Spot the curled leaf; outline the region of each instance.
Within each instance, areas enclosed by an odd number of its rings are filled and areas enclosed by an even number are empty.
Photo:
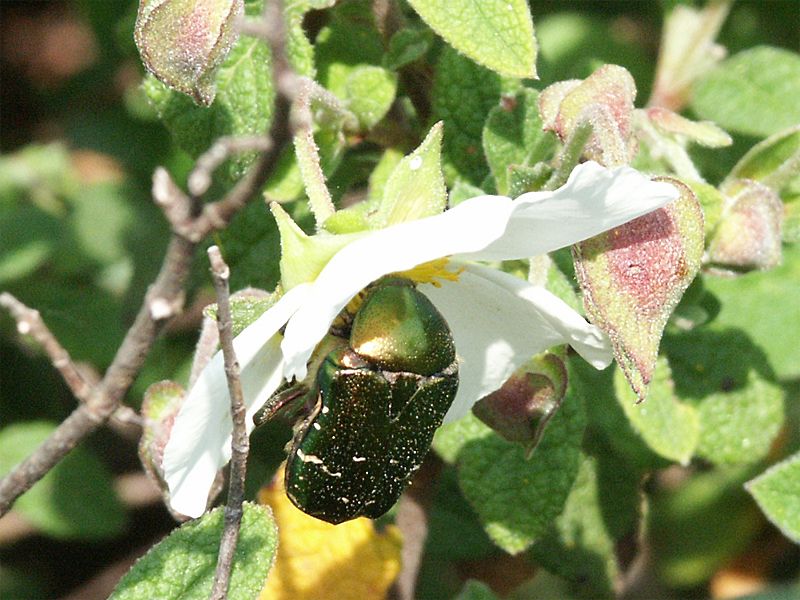
[[[508,441],[522,442],[531,452],[540,440],[548,423],[560,406],[567,390],[567,371],[563,360],[554,354],[544,353],[533,358],[515,372],[501,388],[478,401],[473,408],[474,414]]]

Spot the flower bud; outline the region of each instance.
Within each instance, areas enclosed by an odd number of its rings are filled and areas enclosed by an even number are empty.
[[[751,180],[740,180],[734,184],[726,187],[726,191],[735,191],[735,196],[730,199],[728,206],[723,212],[720,223],[716,228],[707,249],[708,272],[720,275],[731,275],[758,269],[765,270],[777,266],[780,262],[782,253],[781,242],[782,236],[783,204],[777,193],[769,187]]]
[[[215,95],[215,71],[224,60],[239,35],[234,25],[243,12],[243,0],[141,0],[135,26],[135,40],[145,67],[158,79],[168,87],[191,96],[197,103],[207,106],[212,103]]]
[[[514,373],[499,389],[478,401],[472,408],[475,415],[509,441],[523,443],[531,453],[540,440],[547,424],[560,406],[565,395],[567,387],[567,372],[563,360],[554,354],[544,353],[533,358]]]
[[[573,80],[556,83],[543,90],[539,98],[539,110],[546,130],[554,131],[562,141],[567,141],[580,124],[587,122],[591,124],[593,132],[584,149],[584,156],[607,166],[628,164],[635,151],[635,145],[631,137],[631,119],[634,108],[633,102],[636,95],[635,83],[629,72],[622,67],[614,65],[604,65],[583,81]]]

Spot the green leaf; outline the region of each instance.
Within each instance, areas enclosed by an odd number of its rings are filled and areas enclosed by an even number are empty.
[[[755,499],[761,509],[769,519],[775,525],[789,538],[800,544],[800,452],[775,465],[762,474],[744,485],[747,490]]]
[[[224,509],[219,507],[197,520],[187,522],[155,546],[131,568],[119,583],[110,597],[115,600],[186,599],[196,598],[201,599],[208,598],[214,577],[223,522]],[[263,506],[245,503],[240,532],[235,554],[228,595],[231,600],[248,600],[257,597],[263,586],[273,561],[277,544],[277,530],[269,509]]]
[[[614,380],[616,369],[596,370],[584,361],[576,360],[572,362],[570,385],[578,388],[585,398],[592,398],[586,405],[588,428],[593,435],[601,439],[617,453],[639,469],[651,469],[662,468],[668,465],[667,461],[656,454],[633,428],[614,392]]]
[[[488,113],[498,102],[502,89],[502,83],[499,75],[477,65],[447,46],[442,52],[438,61],[432,93],[433,118],[444,121],[444,140],[443,153],[448,181],[454,181],[457,176],[469,183],[480,186],[488,171],[482,151],[482,129]]]
[[[526,450],[522,445],[505,441],[470,414],[439,433],[436,450],[447,457],[456,454],[460,485],[465,496],[475,509],[489,536],[496,544],[509,553],[517,553],[523,551],[545,532],[550,523],[561,511],[578,470],[580,462],[580,445],[585,424],[583,402],[574,389],[570,389],[558,413],[554,416],[530,459],[526,459]]]
[[[295,0],[291,2],[284,3],[284,17],[286,24],[286,55],[291,66],[297,75],[315,78],[316,74],[314,63],[314,48],[306,36],[303,26],[303,20],[306,13],[313,9],[321,9],[331,7],[336,0]]]
[[[383,191],[383,196],[374,214],[369,219],[371,226],[377,230],[395,224],[431,216],[442,212],[446,205],[447,195],[441,167],[442,123],[434,125],[420,146],[399,162],[389,177]]]
[[[61,539],[98,540],[117,536],[123,532],[127,524],[126,514],[114,491],[111,474],[105,465],[92,453],[82,447],[76,447],[40,481],[17,501],[14,507],[28,521],[47,535]],[[11,424],[0,430],[0,476],[6,475],[11,469],[34,451],[55,429],[55,424],[34,421]]]
[[[787,188],[800,188],[800,168],[796,165],[800,154],[800,124],[769,137],[751,148],[739,161],[722,184],[722,188],[738,179],[750,179],[763,182],[781,192]],[[777,181],[773,182],[777,172],[790,167],[789,161],[795,161],[795,168],[786,174],[780,173]]]
[[[718,297],[722,307],[717,320],[721,324],[742,329],[763,349],[780,379],[791,379],[800,377],[800,328],[800,304],[797,300],[797,283],[800,279],[800,246],[784,246],[783,265],[767,272],[754,272],[735,279],[706,278],[706,287]]]
[[[613,597],[614,586],[621,570],[616,555],[616,544],[623,536],[630,535],[637,525],[641,496],[639,490],[640,474],[605,449],[595,457],[584,456],[577,476],[562,513],[556,520],[548,534],[536,542],[532,549],[532,556],[546,569],[570,581],[576,589],[593,598]]]
[[[362,128],[369,129],[373,127],[386,115],[394,100],[397,89],[397,76],[392,72],[382,67],[366,65],[352,69],[346,78],[343,99],[347,100],[347,108],[357,117]]]
[[[797,124],[800,120],[800,104],[796,101],[800,94],[800,55],[792,51],[766,46],[761,46],[741,52],[723,62],[695,86],[691,106],[700,117],[713,121],[725,129],[745,134],[764,137]]]
[[[697,411],[693,406],[682,403],[675,397],[671,371],[666,360],[662,356],[656,363],[647,398],[644,402],[639,403],[636,395],[628,384],[623,372],[619,369],[615,370],[614,386],[618,401],[634,429],[654,452],[667,459],[686,465],[691,458],[699,441],[700,425]]]
[[[543,123],[539,115],[538,101],[539,93],[531,89],[523,89],[514,98],[504,98],[500,105],[492,109],[484,126],[482,138],[484,152],[495,180],[497,191],[503,195],[509,195],[509,169],[513,166],[532,166],[541,161],[549,160],[555,150],[557,142],[554,134],[543,131]]]
[[[217,95],[212,105],[206,108],[198,106],[188,97],[167,87],[150,75],[143,82],[145,93],[179,146],[195,158],[209,148],[215,140],[222,136],[263,135],[267,132],[272,116],[274,93],[272,83],[270,53],[265,43],[257,39],[242,36],[233,48],[216,75]],[[232,180],[239,179],[255,158],[255,153],[239,154],[230,161],[227,176]]]
[[[463,588],[460,593],[456,596],[454,600],[498,600],[498,598],[487,585],[481,582],[473,580],[470,580],[465,583]]]
[[[368,3],[363,0],[338,5],[331,13],[331,21],[316,37],[315,54],[319,76],[319,83],[343,100],[347,108],[357,115],[361,127],[368,129],[378,122],[385,114],[394,99],[397,85],[396,75],[383,67],[383,41],[374,23]]]
[[[458,486],[457,473],[455,468],[449,466],[443,469],[439,478],[435,497],[429,513],[429,529],[425,544],[425,555],[432,557],[436,560],[461,561],[482,559],[497,553],[497,548],[487,536],[474,511],[464,498]]]
[[[266,290],[273,290],[277,284],[280,276],[279,263],[281,256],[279,236],[275,221],[265,204],[260,202],[250,202],[239,212],[228,227],[219,233],[219,243],[223,254],[231,269],[231,288],[236,290],[251,286]],[[306,228],[313,222],[307,203],[297,202],[286,206],[295,222]]]
[[[774,377],[762,351],[741,331],[733,329],[723,329],[716,327],[700,328],[677,335],[665,336],[664,344],[674,376],[676,394],[683,400],[695,406],[700,418],[700,437],[696,454],[716,464],[753,464],[766,456],[784,421],[783,390],[773,382]]]
[[[423,27],[406,26],[395,33],[390,40],[388,49],[384,59],[383,64],[387,69],[396,70],[423,57],[431,47],[433,40],[433,35],[430,29]]]
[[[32,204],[19,205],[15,203],[0,203],[0,285],[4,285],[12,280],[21,278],[32,273],[45,264],[53,252],[61,233],[61,226],[56,218]]]
[[[528,3],[524,0],[463,0],[456,2],[445,0],[408,0],[411,5],[429,26],[446,40],[453,47],[475,61],[503,75],[519,78],[536,78],[536,42]]]

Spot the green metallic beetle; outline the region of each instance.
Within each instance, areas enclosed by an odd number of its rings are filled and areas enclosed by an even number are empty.
[[[343,310],[327,339],[312,388],[294,385],[278,391],[254,417],[257,426],[291,406],[309,411],[296,425],[287,460],[285,486],[288,497],[298,508],[315,517],[335,524],[361,516],[377,518],[394,505],[426,455],[435,432],[454,399],[458,385],[458,370],[453,340],[445,320],[429,300],[406,279],[386,278],[368,288],[355,315]]]

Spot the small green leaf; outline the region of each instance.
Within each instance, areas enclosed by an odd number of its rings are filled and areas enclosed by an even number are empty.
[[[217,94],[213,104],[207,108],[198,106],[188,97],[172,90],[150,76],[144,80],[145,93],[179,146],[195,158],[205,151],[221,136],[264,135],[267,131],[271,120],[274,96],[269,49],[263,41],[248,37],[241,37],[216,74]],[[232,181],[240,178],[256,155],[251,152],[232,158],[227,175]]]
[[[671,371],[665,358],[658,358],[646,401],[637,404],[637,396],[630,387],[621,370],[616,369],[614,385],[618,401],[634,429],[654,452],[667,459],[687,465],[692,456],[699,441],[700,425],[697,411],[693,406],[682,403],[675,397]]]
[[[765,458],[784,421],[784,402],[782,389],[774,383],[774,377],[762,351],[741,331],[712,326],[665,337],[664,344],[674,376],[676,394],[696,407],[700,420],[700,438],[695,454],[717,464],[751,464]]]
[[[419,27],[407,26],[395,33],[390,40],[388,50],[384,58],[383,64],[387,69],[396,70],[423,57],[431,47],[433,40],[433,33],[426,27]]]
[[[800,104],[796,101],[800,94],[800,55],[792,51],[766,46],[762,46],[743,51],[723,62],[696,85],[691,104],[696,113],[703,118],[713,121],[725,129],[745,134],[764,137],[797,124],[800,120]]]
[[[314,63],[314,48],[306,36],[303,26],[303,19],[306,13],[313,9],[321,9],[331,7],[336,0],[296,0],[292,2],[284,3],[284,17],[286,24],[286,54],[290,64],[297,75],[315,78],[316,74]]]
[[[498,600],[498,598],[487,585],[481,582],[473,580],[469,580],[464,585],[460,593],[456,596],[454,600]]]
[[[445,133],[443,151],[447,181],[453,181],[458,177],[474,185],[480,185],[488,172],[482,149],[482,129],[488,113],[498,102],[502,89],[502,81],[498,75],[477,65],[447,46],[442,52],[438,61],[432,93],[432,106],[435,119],[443,121]]]
[[[800,452],[775,465],[762,474],[745,484],[745,488],[754,498],[767,517],[789,538],[800,544]]]
[[[432,127],[428,135],[418,148],[399,162],[388,179],[384,188],[383,195],[375,213],[369,219],[373,228],[377,229],[384,228],[390,225],[431,216],[442,212],[446,206],[447,196],[441,165],[442,124],[438,123]]]
[[[503,75],[519,78],[536,78],[536,48],[532,19],[526,0],[464,0],[457,2],[445,0],[408,0],[411,5],[428,25],[456,49],[475,61]]]
[[[556,137],[550,132],[543,131],[543,124],[539,115],[538,102],[539,95],[537,91],[525,88],[515,96],[502,99],[500,105],[492,109],[485,124],[482,139],[484,152],[493,175],[498,193],[505,195],[509,194],[509,171],[511,167],[530,166],[551,159],[556,147]]]
[[[800,235],[796,232],[800,228],[790,220],[790,213],[797,210],[800,193],[800,124],[775,134],[752,147],[733,168],[721,187],[727,191],[727,187],[742,179],[754,180],[769,186],[781,195],[785,203],[784,228],[784,240],[789,242],[800,240]]]
[[[362,129],[369,129],[376,125],[386,114],[393,103],[397,89],[397,76],[392,72],[382,67],[367,65],[354,68],[346,77],[343,99],[347,100],[347,108],[357,117]]]
[[[474,186],[459,179],[455,183],[451,188],[448,199],[450,207],[452,207],[464,201],[478,196],[485,195],[485,192],[481,188]]]
[[[585,424],[585,418],[582,400],[572,388],[567,394],[560,410],[553,418],[530,459],[526,459],[526,451],[521,445],[504,440],[470,414],[439,433],[435,446],[438,452],[448,458],[456,457],[460,484],[465,496],[475,509],[489,536],[496,544],[509,553],[517,553],[523,551],[545,532],[550,523],[561,511],[578,470],[580,462],[580,445]]]
[[[62,539],[95,540],[110,538],[121,534],[126,526],[126,514],[113,489],[112,476],[106,466],[92,453],[81,446],[73,450],[40,481],[17,501],[14,507],[28,521],[47,535]],[[5,476],[11,469],[34,451],[56,429],[54,424],[43,422],[24,422],[10,425],[0,430],[0,476]]]
[[[203,599],[208,598],[213,581],[223,523],[224,508],[219,507],[197,520],[187,522],[155,546],[131,568],[119,583],[111,596],[112,600],[190,599],[194,598]],[[228,596],[232,600],[248,600],[257,597],[263,586],[273,561],[277,544],[277,530],[269,509],[263,506],[245,503],[243,516],[232,571]]]

